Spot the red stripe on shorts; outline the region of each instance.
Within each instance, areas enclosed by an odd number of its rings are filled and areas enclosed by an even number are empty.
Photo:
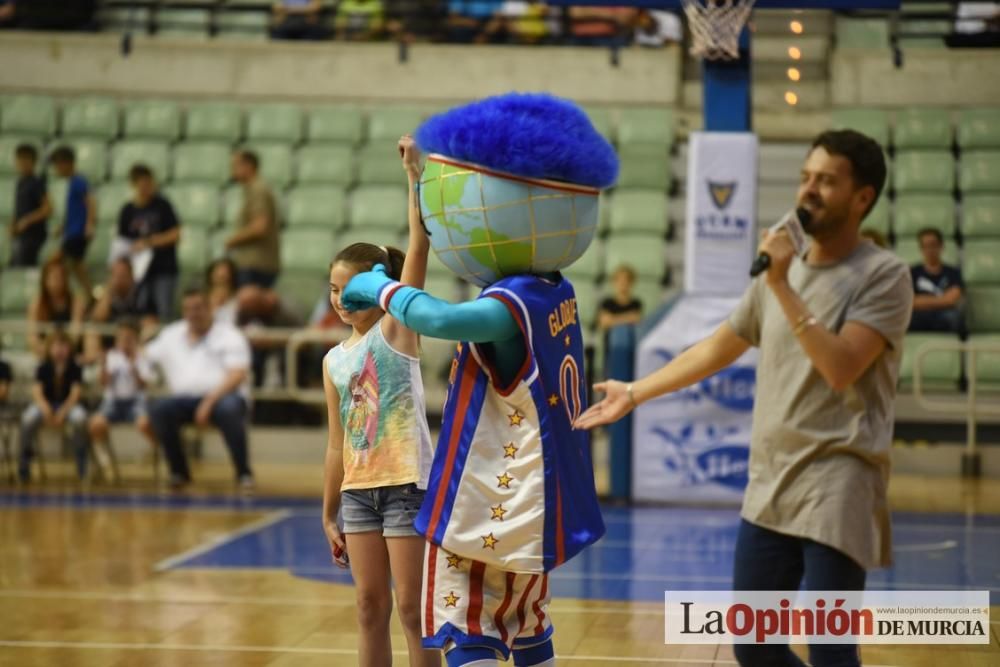
[[[545,618],[545,613],[540,609],[539,602],[545,598],[547,594],[547,587],[548,579],[547,575],[542,575],[542,584],[540,594],[533,604],[532,608],[538,620],[535,630],[535,635],[541,635],[544,631],[544,627],[543,622]]]
[[[517,607],[517,615],[519,623],[518,635],[520,635],[524,628],[526,620],[525,613],[525,608],[529,594],[537,581],[539,575],[532,575],[523,593],[522,594]]]
[[[473,561],[470,570],[470,597],[469,606],[467,614],[467,628],[470,635],[482,636],[481,618],[480,620],[483,604],[483,581],[486,564],[482,562]]]
[[[516,576],[514,572],[506,572],[506,584],[504,597],[500,605],[497,609],[494,618],[496,626],[499,629],[501,641],[506,644],[509,634],[504,619],[506,613],[511,604],[513,592],[513,587]]]
[[[434,606],[435,584],[436,563],[438,547],[433,544],[429,544],[426,567],[427,569],[427,575],[425,609],[425,637],[434,637]]]

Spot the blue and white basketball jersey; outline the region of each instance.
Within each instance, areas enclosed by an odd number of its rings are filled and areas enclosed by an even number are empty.
[[[451,553],[510,571],[533,573],[548,572],[603,536],[605,530],[597,500],[587,432],[573,430],[572,422],[587,408],[582,335],[573,287],[566,278],[555,282],[527,274],[501,279],[484,290],[479,298],[495,298],[507,306],[522,331],[527,348],[524,364],[508,387],[503,385],[480,345],[461,343],[456,353],[438,446],[434,456],[428,492],[414,526],[428,539]]]

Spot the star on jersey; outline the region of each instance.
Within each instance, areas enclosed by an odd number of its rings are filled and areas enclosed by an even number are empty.
[[[496,476],[498,480],[498,488],[503,488],[510,489],[510,483],[515,479],[506,472],[501,475]]]
[[[461,563],[463,559],[453,554],[447,557],[448,568],[458,568]]]
[[[520,410],[515,409],[514,413],[507,416],[510,422],[510,426],[520,426],[524,420],[524,416],[518,411]]]
[[[548,398],[548,404],[553,407],[559,404],[559,399],[558,395],[554,394]]]
[[[571,343],[571,335],[567,334],[564,339],[565,344],[568,348],[569,347]]]
[[[515,446],[513,442],[510,442],[504,446],[505,453],[504,458],[509,458],[514,459],[515,455],[519,448]]]
[[[461,599],[460,596],[456,596],[452,590],[447,596],[443,596],[443,598],[447,607],[457,607],[457,602]]]
[[[482,548],[484,549],[488,548],[495,551],[495,546],[499,541],[492,532],[490,534],[480,537],[484,541]]]
[[[503,508],[502,503],[495,506],[491,506],[491,510],[492,514],[491,519],[503,521],[504,514],[506,514],[509,510]]]

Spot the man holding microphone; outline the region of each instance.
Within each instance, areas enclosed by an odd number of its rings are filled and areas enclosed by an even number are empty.
[[[894,416],[893,407],[903,339],[911,315],[913,295],[908,267],[894,255],[863,239],[858,232],[862,221],[876,203],[886,179],[885,155],[877,142],[853,130],[826,131],[814,141],[801,173],[797,207],[805,210],[804,227],[813,240],[802,257],[797,256],[788,232],[782,229],[765,232],[759,249],[770,258],[766,272],[750,284],[734,312],[712,335],[686,350],[663,368],[631,384],[610,380],[594,387],[607,395],[577,419],[576,428],[590,428],[616,421],[647,400],[691,385],[733,363],[752,345],[760,348],[748,477],[735,553],[734,590],[798,590],[803,579],[808,590],[864,590],[866,570],[891,564],[890,518],[886,497]],[[784,645],[735,645],[735,653],[740,665],[799,666],[803,663]],[[810,645],[810,663],[816,667],[860,665],[855,644]]]

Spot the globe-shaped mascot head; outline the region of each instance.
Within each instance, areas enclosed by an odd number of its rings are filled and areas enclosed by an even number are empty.
[[[619,164],[613,148],[594,128],[584,111],[573,102],[548,95],[510,93],[457,107],[428,119],[417,131],[415,140],[427,157],[420,183],[419,197],[422,216],[434,250],[441,261],[463,280],[484,287],[508,275],[553,273],[570,265],[586,251],[597,232],[599,191],[615,183]]]

